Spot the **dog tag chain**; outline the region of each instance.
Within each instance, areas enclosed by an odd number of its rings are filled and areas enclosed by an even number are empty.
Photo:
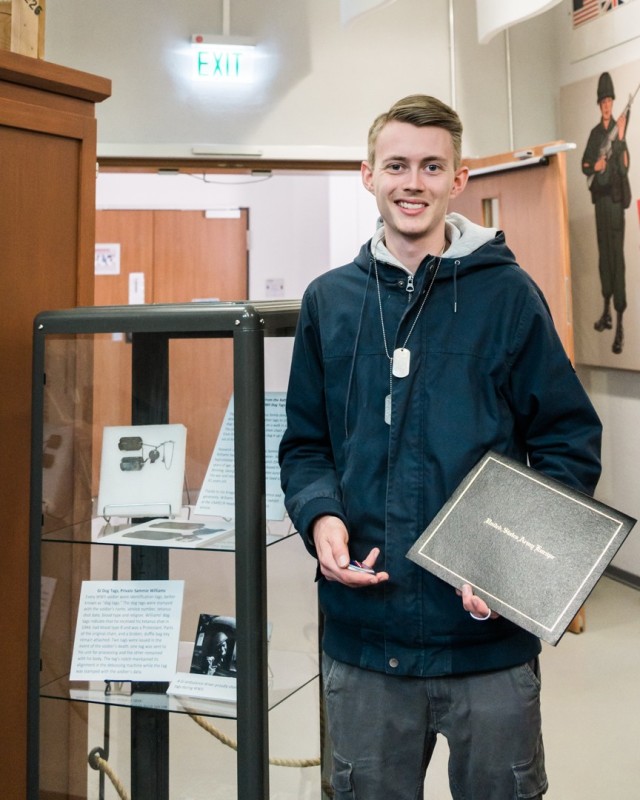
[[[380,319],[385,353],[390,363],[390,381],[389,394],[385,397],[384,416],[385,424],[391,425],[391,419],[393,378],[404,378],[409,375],[411,366],[411,353],[407,345],[425,305],[432,288],[440,266],[442,253],[435,267],[432,277],[410,329],[402,346],[394,350],[393,355],[390,355],[386,337],[379,279],[377,264],[377,260],[374,252],[373,260],[377,291]],[[442,252],[446,247],[446,243]]]

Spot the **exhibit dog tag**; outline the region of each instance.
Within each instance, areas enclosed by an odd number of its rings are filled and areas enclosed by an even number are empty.
[[[395,378],[404,378],[409,374],[410,366],[410,351],[405,347],[394,350],[393,357],[393,364],[392,373]]]

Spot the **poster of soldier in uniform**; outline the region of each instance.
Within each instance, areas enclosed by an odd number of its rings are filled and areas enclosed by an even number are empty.
[[[602,117],[590,133],[582,159],[582,171],[587,177],[587,183],[594,207],[598,253],[598,265],[603,303],[602,313],[594,323],[594,330],[602,333],[616,327],[611,351],[616,354],[622,354],[624,342],[623,316],[627,306],[626,295],[624,244],[625,232],[625,213],[631,202],[631,191],[628,176],[630,159],[626,136],[627,125],[633,96],[616,120],[613,116],[613,105],[616,98],[613,82],[609,72],[603,72],[599,77],[597,91],[597,101]],[[612,304],[615,315],[615,321],[612,315]]]
[[[637,109],[634,105],[640,84],[640,61],[616,69],[606,70],[561,90],[561,138],[576,144],[576,152],[567,159],[575,348],[576,362],[582,364],[640,370],[640,224],[638,198],[640,194],[640,164],[633,160],[634,153],[640,153],[640,98]]]

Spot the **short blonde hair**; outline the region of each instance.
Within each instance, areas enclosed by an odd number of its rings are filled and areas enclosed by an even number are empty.
[[[433,126],[443,128],[451,134],[454,151],[454,169],[460,167],[462,140],[462,123],[457,113],[446,104],[434,97],[416,94],[408,96],[398,101],[387,111],[376,118],[370,128],[368,136],[368,163],[373,167],[375,159],[375,148],[378,137],[385,125],[392,121],[405,122],[419,127],[426,126]]]

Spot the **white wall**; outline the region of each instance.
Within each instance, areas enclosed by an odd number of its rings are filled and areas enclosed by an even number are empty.
[[[636,518],[640,518],[640,495],[638,483],[638,454],[640,450],[640,426],[638,422],[640,411],[640,377],[637,372],[579,367],[579,375],[603,422],[603,471],[597,492],[598,498]],[[640,532],[635,528],[613,562],[614,566],[640,577]]]
[[[288,151],[298,147],[363,154],[366,130],[374,117],[402,95],[425,91],[452,103],[449,39],[449,0],[399,0],[342,28],[339,19],[339,0],[234,0],[231,4],[231,34],[256,37],[261,60],[255,85],[235,88],[197,84],[188,78],[188,46],[192,32],[221,33],[221,0],[134,0],[52,0],[47,4],[46,60],[111,78],[114,95],[98,107],[100,153],[169,153],[188,156],[192,144],[241,144]],[[456,105],[466,123],[465,155],[487,155],[509,149],[504,35],[500,34],[483,47],[477,41],[474,0],[454,0],[455,38]],[[551,44],[543,17],[518,24],[511,32],[516,147],[550,140],[556,135],[552,81],[559,56]]]

